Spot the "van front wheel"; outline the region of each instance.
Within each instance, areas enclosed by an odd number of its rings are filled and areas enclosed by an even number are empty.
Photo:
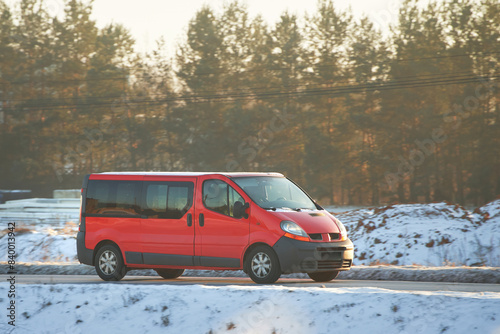
[[[95,261],[95,267],[96,271],[100,278],[106,281],[118,281],[122,279],[125,275],[127,271],[122,258],[121,253],[118,248],[112,245],[105,245],[98,250]]]
[[[160,276],[165,279],[173,279],[177,278],[183,274],[185,270],[183,269],[155,269],[155,270],[158,274]]]
[[[253,281],[259,284],[271,284],[277,281],[281,275],[281,270],[278,257],[271,247],[261,245],[255,248],[249,253],[245,264],[246,270],[245,270]]]
[[[332,271],[328,272],[324,272],[308,273],[308,276],[312,279],[317,282],[325,282],[330,281],[334,279],[338,276],[339,272],[340,271]]]

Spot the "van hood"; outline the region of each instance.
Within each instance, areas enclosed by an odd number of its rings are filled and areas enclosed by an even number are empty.
[[[282,220],[288,220],[296,223],[305,230],[305,232],[309,234],[314,233],[340,233],[340,230],[335,222],[335,218],[325,211],[299,211],[301,212],[293,211],[283,211],[268,211]]]

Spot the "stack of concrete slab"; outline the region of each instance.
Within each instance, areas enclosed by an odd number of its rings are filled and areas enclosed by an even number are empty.
[[[81,194],[81,189],[60,189],[58,190],[54,190],[53,193],[53,198],[64,198],[62,199],[71,198],[75,198],[79,199]]]
[[[0,222],[16,222],[20,224],[63,224],[69,221],[78,222],[79,216],[80,198],[56,198],[52,199],[42,198],[30,198],[32,199],[12,200],[0,205]]]

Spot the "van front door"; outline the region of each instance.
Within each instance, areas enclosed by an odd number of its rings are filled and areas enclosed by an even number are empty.
[[[167,181],[163,181],[161,176],[145,176],[143,185],[142,198],[143,215],[141,221],[142,260],[144,264],[155,265],[194,266],[194,228],[193,223],[194,219],[194,191],[196,183],[196,178],[171,178]]]
[[[249,241],[249,218],[235,218],[233,214],[234,202],[239,201],[245,204],[245,198],[226,182],[222,179],[218,179],[212,175],[200,180],[197,186],[197,192],[203,196],[197,196],[196,211],[195,261],[201,266],[227,268],[240,268],[242,265],[240,260],[243,252]]]

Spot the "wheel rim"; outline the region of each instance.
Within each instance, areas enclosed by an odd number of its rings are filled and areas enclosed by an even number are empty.
[[[117,259],[116,255],[111,251],[107,250],[101,254],[99,261],[99,267],[101,271],[107,275],[110,275],[114,273],[117,267]]]
[[[262,252],[258,252],[252,259],[251,265],[251,269],[253,273],[256,277],[263,278],[269,275],[272,266],[271,264],[271,260],[268,254]]]

